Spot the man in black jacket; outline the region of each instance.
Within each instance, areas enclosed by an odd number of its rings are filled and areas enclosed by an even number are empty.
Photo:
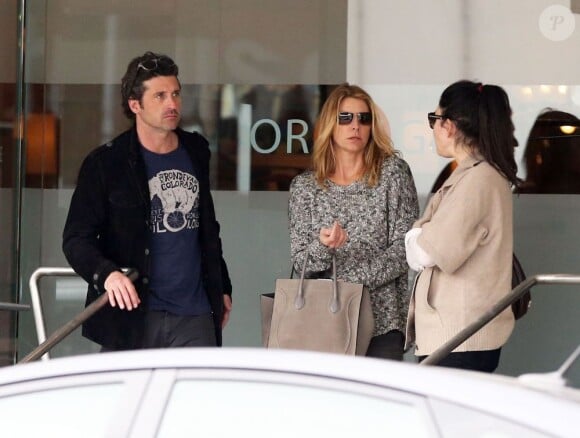
[[[180,85],[177,65],[167,56],[148,52],[130,62],[121,84],[122,104],[125,115],[134,121],[134,126],[108,143],[92,151],[82,164],[63,233],[63,251],[70,265],[89,285],[86,304],[93,302],[100,294],[108,293],[109,304],[83,324],[83,335],[101,345],[103,351],[142,348],[221,345],[221,331],[226,324],[232,307],[231,296],[232,288],[222,251],[219,229],[209,185],[209,165],[210,153],[207,141],[199,134],[185,132],[179,128],[181,106]],[[139,277],[134,284],[122,271],[124,267],[137,269]]]

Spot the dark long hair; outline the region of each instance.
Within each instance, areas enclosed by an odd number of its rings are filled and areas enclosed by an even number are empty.
[[[478,153],[509,180],[512,185],[517,187],[521,181],[517,176],[517,166],[514,156],[514,147],[517,146],[517,141],[514,137],[514,127],[511,117],[512,113],[508,96],[504,89],[496,85],[484,85],[471,81],[463,80],[454,83],[447,87],[442,94],[439,103],[444,118],[452,120],[456,125],[459,131],[459,140]]]

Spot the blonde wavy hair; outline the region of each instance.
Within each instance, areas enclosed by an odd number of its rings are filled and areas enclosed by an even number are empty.
[[[364,152],[365,179],[368,186],[376,186],[379,180],[381,168],[384,159],[397,153],[390,138],[390,130],[387,118],[382,111],[374,102],[368,93],[358,86],[344,83],[334,89],[328,97],[323,106],[314,128],[314,145],[312,163],[316,181],[319,185],[324,187],[327,179],[336,171],[336,164],[332,140],[334,130],[338,123],[338,115],[341,102],[346,98],[355,98],[366,102],[372,115],[372,122],[369,140]]]

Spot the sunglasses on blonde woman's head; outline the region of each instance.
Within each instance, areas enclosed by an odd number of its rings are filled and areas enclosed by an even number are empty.
[[[428,122],[431,129],[433,129],[437,119],[442,120],[443,120],[444,117],[442,115],[438,115],[434,112],[429,112],[428,115]]]
[[[356,114],[357,119],[361,125],[370,125],[372,122],[372,116],[371,112],[362,112],[358,113],[346,112],[340,112],[338,115],[338,125],[349,125],[353,120]]]

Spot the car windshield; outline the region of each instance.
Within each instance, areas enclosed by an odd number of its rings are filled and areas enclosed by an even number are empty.
[[[429,420],[424,411],[408,400],[382,398],[316,387],[273,383],[184,380],[175,385],[160,428],[157,437],[194,436],[198,430],[211,430],[219,426],[221,436],[237,436],[240,431],[250,431],[253,436],[272,436],[293,438],[303,436],[398,436],[428,437],[433,436],[430,431]],[[227,421],[223,421],[225,397],[228,405],[237,407],[227,411]],[[198,416],[194,413],[204,413]]]
[[[63,438],[69,437],[98,438],[107,436],[109,423],[116,412],[123,392],[123,383],[110,383],[106,384],[48,388],[41,391],[33,391],[16,394],[10,396],[0,397],[0,407],[2,436],[23,436],[30,437],[57,436]],[[96,411],[88,406],[98,407],[98,415],[94,415]]]

